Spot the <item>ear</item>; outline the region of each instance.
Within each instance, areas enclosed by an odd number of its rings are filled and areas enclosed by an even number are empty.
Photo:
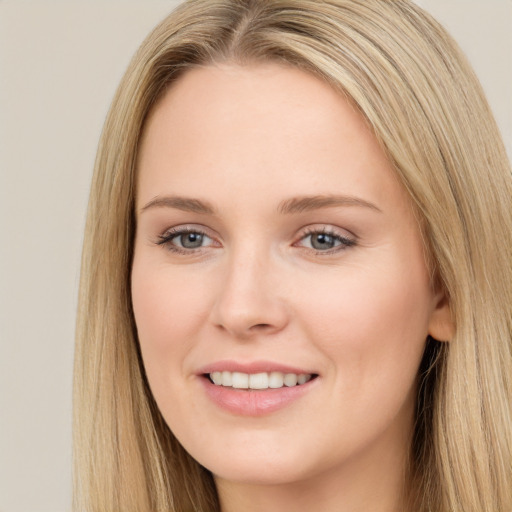
[[[431,315],[429,323],[428,334],[435,339],[442,342],[446,342],[453,339],[455,332],[455,324],[452,315],[449,302],[444,292],[439,292],[434,298],[435,307]]]

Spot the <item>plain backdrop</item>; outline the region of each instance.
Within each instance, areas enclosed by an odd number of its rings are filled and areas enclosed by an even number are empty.
[[[89,186],[97,142],[110,101],[130,58],[149,30],[180,1],[144,0],[105,0],[101,2],[0,0],[0,418],[0,512],[62,512],[70,510],[71,462],[71,399],[74,326],[82,235]],[[503,134],[510,157],[512,146],[512,0],[417,0],[443,23],[465,50],[481,79]]]

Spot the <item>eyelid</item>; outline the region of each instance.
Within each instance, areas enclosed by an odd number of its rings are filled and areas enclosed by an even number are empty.
[[[321,224],[319,223],[306,226],[300,230],[300,236],[305,236],[310,234],[321,233],[331,234],[349,240],[357,240],[357,236],[349,230],[330,224]]]
[[[297,236],[295,242],[291,245],[319,255],[331,255],[344,250],[357,244],[357,236],[347,230],[332,225],[322,224],[318,224],[303,227]],[[180,254],[189,255],[198,254],[209,248],[213,247],[217,248],[222,246],[216,235],[212,233],[210,229],[200,225],[190,224],[184,224],[168,228],[160,234],[155,242],[156,245],[160,245],[172,252]],[[181,247],[172,243],[171,239],[188,233],[196,233],[201,235],[210,239],[212,243],[206,246],[202,246],[195,248],[189,248]],[[300,244],[308,237],[317,234],[324,234],[333,237],[341,242],[329,249],[321,250],[310,247],[305,247]]]
[[[314,225],[303,228],[298,236],[298,240],[293,245],[300,247],[299,243],[301,242],[309,236],[317,234],[323,234],[331,236],[342,242],[340,244],[330,249],[324,250],[318,250],[313,248],[301,247],[306,250],[312,251],[316,254],[325,255],[333,254],[344,250],[357,244],[357,236],[345,229],[338,228],[334,226],[318,224],[319,225]]]
[[[155,242],[156,245],[162,246],[174,253],[191,255],[200,252],[209,247],[214,246],[218,247],[221,245],[211,231],[203,226],[188,224],[180,225],[168,228],[160,234]],[[185,248],[171,243],[172,239],[181,235],[187,234],[189,233],[196,233],[208,238],[214,243],[207,246],[203,246],[196,248]]]

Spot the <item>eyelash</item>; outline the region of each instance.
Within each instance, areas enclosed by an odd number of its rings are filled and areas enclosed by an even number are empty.
[[[160,235],[156,244],[163,246],[168,250],[176,254],[189,255],[194,254],[201,251],[205,247],[193,248],[183,248],[173,244],[172,240],[180,236],[191,234],[195,234],[212,239],[207,233],[199,228],[173,228]],[[303,249],[309,250],[313,250],[316,255],[328,255],[339,252],[356,245],[356,240],[341,235],[330,229],[323,228],[319,229],[311,228],[307,228],[301,237],[299,242],[304,240],[314,235],[325,235],[332,238],[340,244],[330,249],[324,250],[317,250],[310,248],[303,247]],[[298,243],[297,241],[294,245]]]
[[[356,240],[341,235],[332,229],[324,228],[307,228],[302,236],[301,235],[300,242],[314,235],[325,235],[331,237],[336,241],[340,242],[339,245],[327,250],[319,250],[311,249],[318,255],[329,255],[345,250],[350,247],[356,246]]]
[[[179,254],[187,255],[194,254],[204,248],[202,247],[195,249],[190,249],[182,248],[171,243],[174,238],[185,235],[190,234],[197,234],[206,237],[210,238],[206,232],[198,228],[190,228],[173,228],[167,231],[163,234],[158,236],[159,240],[155,243],[158,245],[164,246],[167,250]]]

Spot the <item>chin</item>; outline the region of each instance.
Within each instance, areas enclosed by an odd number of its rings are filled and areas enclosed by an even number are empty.
[[[316,456],[312,456],[311,451],[306,449],[307,442],[293,442],[291,446],[286,446],[286,441],[280,440],[273,443],[261,439],[260,442],[244,443],[237,446],[229,443],[223,445],[215,443],[217,447],[214,451],[208,450],[190,454],[217,478],[233,482],[256,485],[272,485],[289,484],[309,478],[324,470]]]
[[[216,479],[220,479],[241,484],[250,485],[281,485],[292,484],[313,476],[297,463],[291,463],[284,461],[274,461],[266,459],[265,462],[251,462],[247,461],[233,464],[215,464],[216,467],[209,468]]]

